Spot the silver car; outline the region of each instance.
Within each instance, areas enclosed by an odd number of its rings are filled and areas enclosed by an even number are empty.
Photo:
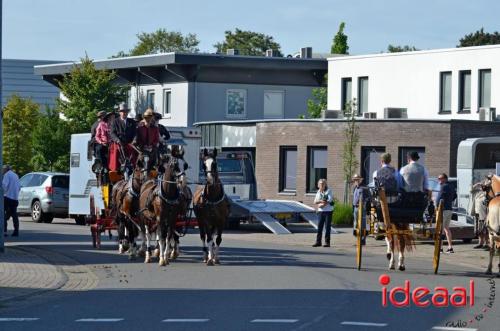
[[[19,201],[18,212],[21,214],[30,214],[34,222],[41,223],[39,222],[51,223],[54,217],[68,217],[69,185],[69,175],[64,173],[46,172],[35,172],[27,174],[20,179],[21,189],[19,195]]]

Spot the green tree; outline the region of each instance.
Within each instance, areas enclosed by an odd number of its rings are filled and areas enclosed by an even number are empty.
[[[121,51],[112,57],[117,57],[134,56],[152,54],[172,52],[196,53],[200,51],[197,47],[200,43],[196,35],[190,33],[184,36],[181,32],[175,31],[168,31],[164,27],[150,33],[142,32],[137,34],[138,42],[128,53]]]
[[[387,51],[390,53],[406,52],[411,51],[418,51],[419,49],[415,48],[417,47],[406,45],[402,46],[398,45],[393,45],[389,44],[387,48]]]
[[[3,152],[4,164],[9,164],[21,175],[31,171],[29,162],[32,156],[33,151],[32,146],[32,141],[33,131],[36,125],[39,114],[39,106],[30,99],[24,99],[14,94],[9,100],[3,111]]]
[[[59,81],[59,87],[65,98],[57,100],[57,107],[67,120],[71,133],[80,133],[89,132],[92,124],[96,119],[97,112],[101,110],[112,110],[115,105],[125,100],[129,86],[121,86],[114,83],[117,76],[115,72],[106,70],[97,70],[92,61],[87,56],[81,59],[81,63],[74,66],[70,73],[64,75],[63,79]]]
[[[344,142],[342,154],[343,164],[343,171],[345,183],[344,190],[344,203],[348,203],[350,197],[351,179],[355,171],[359,165],[356,154],[356,149],[359,142],[359,128],[356,122],[357,108],[356,98],[347,103],[344,115],[347,119],[346,126],[344,130]]]
[[[327,109],[327,87],[320,87],[318,88],[312,88],[312,98],[307,100],[307,111],[310,118],[319,118],[321,115],[321,111]]]
[[[345,22],[341,22],[337,33],[334,37],[332,46],[331,47],[331,54],[348,54],[349,47],[347,43],[348,37],[345,33],[344,35]]]
[[[484,32],[484,28],[481,29],[473,33],[468,34],[459,40],[460,44],[456,47],[465,47],[474,46],[489,45],[500,44],[500,35],[498,31],[492,33]]]
[[[57,171],[68,172],[69,168],[70,141],[71,135],[67,121],[61,119],[60,114],[57,110],[46,107],[45,113],[40,115],[33,133],[33,145],[34,154],[30,161],[34,171]]]
[[[274,41],[274,37],[260,33],[249,31],[244,31],[236,28],[234,32],[230,31],[225,31],[225,40],[214,45],[218,53],[225,53],[227,49],[238,49],[240,55],[257,56],[261,56],[265,54],[266,50],[271,49],[277,52],[277,56],[282,56],[280,44]]]

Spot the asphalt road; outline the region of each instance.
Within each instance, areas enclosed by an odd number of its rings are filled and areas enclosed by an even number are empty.
[[[97,287],[83,291],[59,291],[7,303],[0,307],[0,330],[200,330],[443,330],[499,330],[500,320],[498,302],[490,297],[496,293],[495,285],[500,278],[486,278],[478,267],[465,268],[461,265],[449,265],[444,258],[438,275],[433,275],[431,256],[407,258],[407,272],[387,271],[386,257],[373,247],[377,243],[372,239],[367,240],[362,271],[355,270],[354,246],[323,248],[312,248],[306,243],[287,244],[267,236],[263,239],[248,239],[248,229],[230,233],[223,241],[220,266],[209,267],[201,263],[201,250],[198,235],[193,231],[181,240],[182,253],[179,259],[166,267],[159,267],[156,263],[144,264],[142,260],[128,261],[127,256],[118,254],[113,240],[106,240],[101,251],[91,248],[89,228],[75,225],[69,220],[55,220],[53,224],[34,224],[24,219],[21,225],[22,230],[20,239],[7,239],[9,245],[29,246],[68,257],[87,267],[99,280]],[[418,286],[426,286],[432,290],[437,286],[444,286],[451,291],[454,286],[468,287],[471,278],[475,283],[475,304],[471,307],[411,307],[399,308],[382,306],[382,288],[378,277],[387,273],[391,278],[390,288],[403,285],[405,280],[410,280],[412,289]]]

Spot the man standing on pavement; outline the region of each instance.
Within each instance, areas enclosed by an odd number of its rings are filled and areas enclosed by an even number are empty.
[[[452,245],[452,235],[450,230],[450,226],[452,215],[452,206],[453,202],[457,197],[455,189],[448,183],[448,176],[444,173],[438,176],[438,180],[440,184],[440,191],[437,197],[435,203],[437,207],[442,199],[443,201],[443,227],[447,240],[448,244],[448,248],[446,253],[454,253]]]
[[[4,165],[3,168],[3,184],[2,182],[4,193],[4,235],[7,236],[7,221],[11,216],[13,220],[14,230],[11,236],[16,237],[19,235],[19,221],[17,213],[19,190],[20,192],[20,184],[19,179],[17,175],[8,165]]]

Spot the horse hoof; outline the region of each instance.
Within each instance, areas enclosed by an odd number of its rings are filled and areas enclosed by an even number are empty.
[[[158,258],[160,254],[160,250],[159,249],[155,249],[153,253],[153,257]]]
[[[220,265],[221,264],[219,259],[215,259],[214,262],[215,264]]]
[[[160,258],[159,262],[159,266],[166,266],[167,264],[166,260],[164,258]]]
[[[209,260],[206,262],[207,266],[214,266],[214,261],[213,260]]]
[[[405,266],[404,265],[400,265],[398,269],[401,271],[405,271]]]
[[[146,263],[151,263],[151,256],[148,254],[147,253],[144,261],[144,263],[148,264]]]
[[[391,253],[387,253],[386,256],[387,260],[390,260],[392,256],[392,254]]]

